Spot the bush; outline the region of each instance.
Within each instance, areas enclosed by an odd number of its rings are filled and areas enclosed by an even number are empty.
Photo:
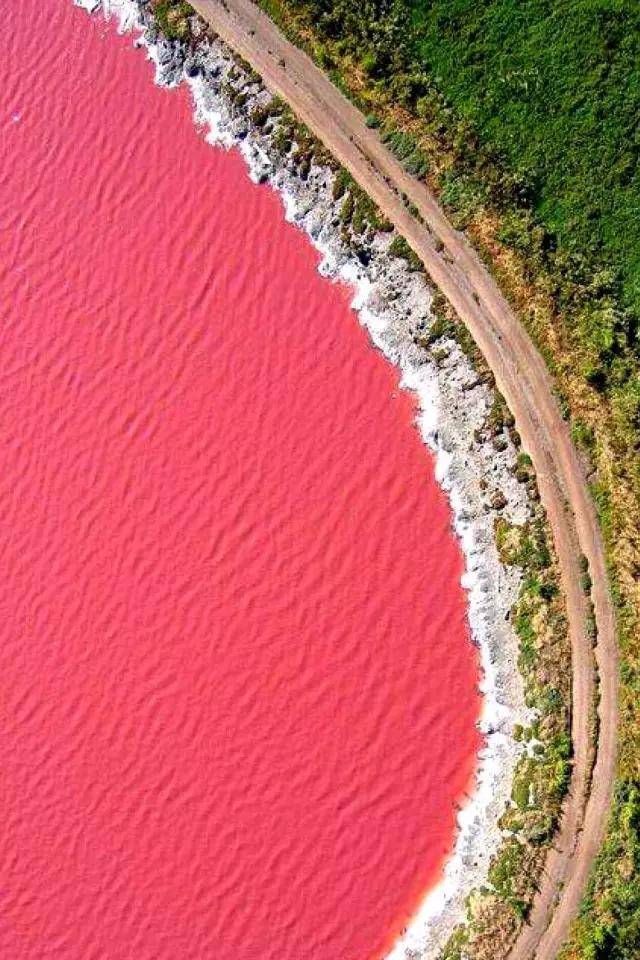
[[[184,0],[155,0],[153,7],[153,12],[159,27],[168,39],[175,40],[185,39],[189,34],[189,19],[195,12],[189,3]]]
[[[389,246],[389,253],[394,256],[404,259],[408,263],[411,270],[416,272],[424,270],[422,262],[418,256],[413,250],[402,236],[396,235]]]
[[[350,191],[346,196],[343,202],[340,213],[340,222],[346,226],[351,223],[354,211],[354,201],[352,193]]]

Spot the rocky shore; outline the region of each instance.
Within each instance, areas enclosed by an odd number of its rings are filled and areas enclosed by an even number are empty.
[[[438,319],[433,307],[433,292],[423,274],[392,252],[393,234],[382,230],[355,230],[343,220],[344,197],[335,187],[341,171],[317,158],[300,160],[294,140],[283,137],[284,119],[262,82],[198,21],[191,24],[189,41],[166,40],[159,31],[146,0],[74,0],[93,13],[101,5],[105,15],[118,15],[122,29],[136,29],[135,42],[144,45],[156,66],[156,81],[166,87],[188,82],[193,95],[195,119],[211,143],[240,149],[253,179],[279,191],[287,218],[307,233],[322,258],[319,269],[326,277],[351,284],[354,290],[353,307],[376,347],[401,370],[402,385],[416,394],[419,406],[418,429],[435,457],[437,478],[447,493],[466,564],[463,584],[468,593],[469,624],[481,656],[483,705],[480,727],[484,737],[474,790],[459,811],[457,840],[440,884],[428,894],[418,914],[388,958],[435,958],[455,926],[465,918],[465,901],[472,890],[486,882],[490,863],[504,836],[497,823],[510,799],[514,770],[525,747],[513,736],[515,726],[528,726],[532,715],[525,705],[522,678],[518,669],[518,640],[509,617],[523,579],[518,568],[502,564],[496,540],[497,518],[519,527],[533,517],[528,490],[516,477],[518,451],[508,430],[494,436],[486,429],[496,398],[489,378],[480,376],[458,341],[447,330],[436,336]]]

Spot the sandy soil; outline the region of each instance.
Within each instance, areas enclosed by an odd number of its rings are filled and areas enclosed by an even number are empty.
[[[407,174],[364,121],[363,117],[301,50],[292,46],[250,0],[191,0],[193,6],[224,40],[254,66],[270,89],[284,97],[299,116],[366,190],[424,262],[429,273],[466,324],[495,374],[496,380],[515,417],[524,445],[535,462],[541,496],[552,528],[567,603],[573,659],[573,713],[574,771],[564,816],[529,923],[512,952],[512,960],[550,960],[555,956],[576,914],[587,877],[603,837],[615,770],[617,709],[617,653],[613,607],[608,588],[604,553],[594,510],[580,462],[552,393],[552,382],[541,357],[481,261],[463,236],[452,228],[430,190]],[[585,599],[580,586],[579,553],[587,555],[594,584],[593,597],[598,628],[596,657],[600,687],[600,739],[593,779],[589,780],[590,750],[589,717],[596,679],[593,651],[584,629]],[[426,224],[422,226],[408,214],[400,196],[402,191],[419,210]]]

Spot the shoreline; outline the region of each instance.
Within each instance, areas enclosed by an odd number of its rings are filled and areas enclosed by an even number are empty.
[[[415,343],[416,332],[432,326],[431,292],[424,278],[388,252],[390,237],[379,233],[368,243],[369,263],[363,266],[340,238],[339,203],[332,195],[334,172],[313,162],[305,180],[300,177],[291,161],[277,157],[272,143],[273,135],[250,124],[250,110],[273,99],[259,83],[240,77],[236,88],[252,88],[239,116],[224,91],[229,69],[239,72],[232,53],[220,41],[205,40],[196,53],[154,35],[154,26],[143,22],[144,5],[131,0],[74,0],[77,6],[119,17],[121,30],[146,29],[146,38],[136,39],[156,65],[156,82],[166,86],[189,83],[197,125],[208,128],[207,141],[226,148],[238,146],[255,182],[266,182],[281,195],[286,218],[305,232],[322,257],[319,269],[325,277],[348,283],[355,290],[352,306],[376,347],[401,370],[401,387],[415,394],[420,412],[416,422],[422,438],[434,456],[436,477],[449,499],[454,529],[466,563],[462,584],[467,594],[468,620],[473,641],[480,650],[482,709],[478,724],[484,738],[470,795],[458,814],[455,840],[440,882],[427,893],[422,905],[386,960],[435,957],[452,930],[465,916],[464,901],[473,888],[486,881],[489,863],[504,836],[496,823],[509,800],[515,766],[524,749],[512,736],[515,724],[527,725],[531,716],[524,703],[523,682],[517,666],[518,642],[508,618],[520,587],[521,575],[500,562],[493,527],[498,515],[519,526],[532,516],[527,495],[512,474],[517,452],[510,440],[500,452],[488,441],[478,442],[474,435],[483,426],[491,404],[492,390],[479,379],[457,342],[448,338],[439,339],[440,359]],[[492,508],[490,500],[499,491],[507,504]]]

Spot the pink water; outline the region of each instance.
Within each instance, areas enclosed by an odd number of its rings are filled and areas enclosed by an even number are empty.
[[[451,531],[449,510],[413,423],[413,402],[398,390],[398,374],[372,347],[348,305],[350,293],[320,278],[309,242],[284,220],[280,200],[269,188],[251,185],[239,155],[213,150],[195,133],[187,93],[159,91],[141,51],[66,0],[18,0],[0,32],[0,452],[0,958],[16,960],[367,960],[381,956],[439,875],[454,838],[455,806],[469,785],[478,744],[477,661],[466,628],[460,552]]]

